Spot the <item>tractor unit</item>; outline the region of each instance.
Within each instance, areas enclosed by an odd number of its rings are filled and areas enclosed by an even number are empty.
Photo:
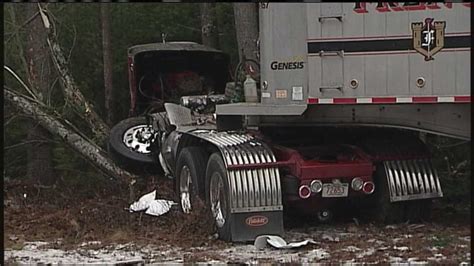
[[[131,102],[130,117],[118,123],[111,132],[108,146],[117,159],[140,170],[159,166],[168,177],[173,178],[182,211],[188,213],[200,208],[209,208],[220,238],[229,241],[251,241],[261,234],[283,235],[283,215],[304,215],[325,222],[349,203],[353,211],[366,212],[380,222],[413,221],[428,218],[431,200],[443,196],[440,180],[423,137],[426,132],[470,141],[470,56],[471,50],[470,15],[471,3],[409,2],[360,2],[356,3],[259,3],[259,38],[255,43],[258,61],[243,60],[235,73],[229,67],[229,57],[221,51],[191,42],[168,42],[137,45],[128,49],[128,65]],[[256,80],[258,102],[246,102],[243,83],[244,78]]]

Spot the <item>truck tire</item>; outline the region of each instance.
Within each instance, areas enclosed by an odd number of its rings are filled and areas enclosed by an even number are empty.
[[[230,199],[229,186],[227,182],[227,172],[222,158],[219,152],[214,152],[209,158],[206,171],[206,201],[209,207],[214,222],[217,228],[217,231],[219,238],[225,241],[231,241],[232,235],[231,237],[230,216]]]
[[[205,177],[207,157],[203,148],[199,147],[186,147],[181,150],[178,157],[176,167],[176,191],[180,199],[181,210],[185,213],[189,213],[197,208],[201,199],[200,194],[201,196],[200,190],[203,190],[203,181]]]
[[[154,154],[151,150],[151,142],[141,140],[136,137],[136,133],[140,130],[149,130],[149,128],[145,117],[132,117],[121,121],[111,129],[108,144],[108,149],[109,153],[116,162],[127,170],[131,170],[135,172],[145,168],[150,169],[150,168],[159,169],[159,162],[154,158]]]

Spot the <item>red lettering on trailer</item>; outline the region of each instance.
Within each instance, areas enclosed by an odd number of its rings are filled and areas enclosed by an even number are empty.
[[[437,10],[443,7],[448,9],[452,9],[454,3],[450,2],[407,2],[403,3],[393,2],[356,2],[353,11],[356,13],[369,13],[367,7],[367,3],[372,4],[376,4],[375,10],[381,13],[389,12],[394,11],[416,11],[429,9],[432,10]],[[471,2],[463,2],[462,5],[466,7],[472,7]]]
[[[408,2],[404,4],[404,9],[407,10],[425,10],[426,8],[426,7],[425,3],[414,3],[414,4],[410,2]]]

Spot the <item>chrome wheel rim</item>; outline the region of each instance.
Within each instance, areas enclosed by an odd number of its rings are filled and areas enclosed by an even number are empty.
[[[184,213],[188,213],[190,212],[192,208],[190,198],[190,186],[192,182],[191,180],[191,176],[189,168],[187,166],[183,166],[183,167],[180,174],[180,194],[181,206]]]
[[[216,224],[219,228],[223,227],[226,221],[226,216],[222,209],[226,209],[226,202],[224,190],[224,186],[221,175],[216,172],[211,176],[210,185],[210,193],[211,211],[215,220]]]
[[[143,125],[138,125],[130,128],[126,130],[123,136],[123,142],[125,146],[137,153],[146,154],[151,153],[151,143],[156,134],[152,127],[146,124],[141,124]]]

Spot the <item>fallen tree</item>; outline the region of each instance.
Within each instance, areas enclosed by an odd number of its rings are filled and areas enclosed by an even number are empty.
[[[35,102],[20,94],[7,88],[4,85],[4,98],[15,106],[20,111],[30,116],[51,133],[58,136],[69,146],[80,154],[85,159],[90,162],[105,174],[129,185],[133,185],[138,177],[124,170],[115,164],[106,154],[104,150],[89,141],[72,129],[64,125],[54,114],[50,114],[42,108],[40,103]]]
[[[38,5],[38,10],[47,34],[47,42],[50,50],[54,65],[59,75],[66,100],[73,108],[88,124],[94,134],[95,139],[99,140],[99,144],[104,144],[110,129],[101,117],[96,113],[92,104],[88,102],[81,92],[78,88],[67,66],[67,61],[58,42],[57,42],[54,29],[54,25],[52,24],[47,11],[39,2]]]

